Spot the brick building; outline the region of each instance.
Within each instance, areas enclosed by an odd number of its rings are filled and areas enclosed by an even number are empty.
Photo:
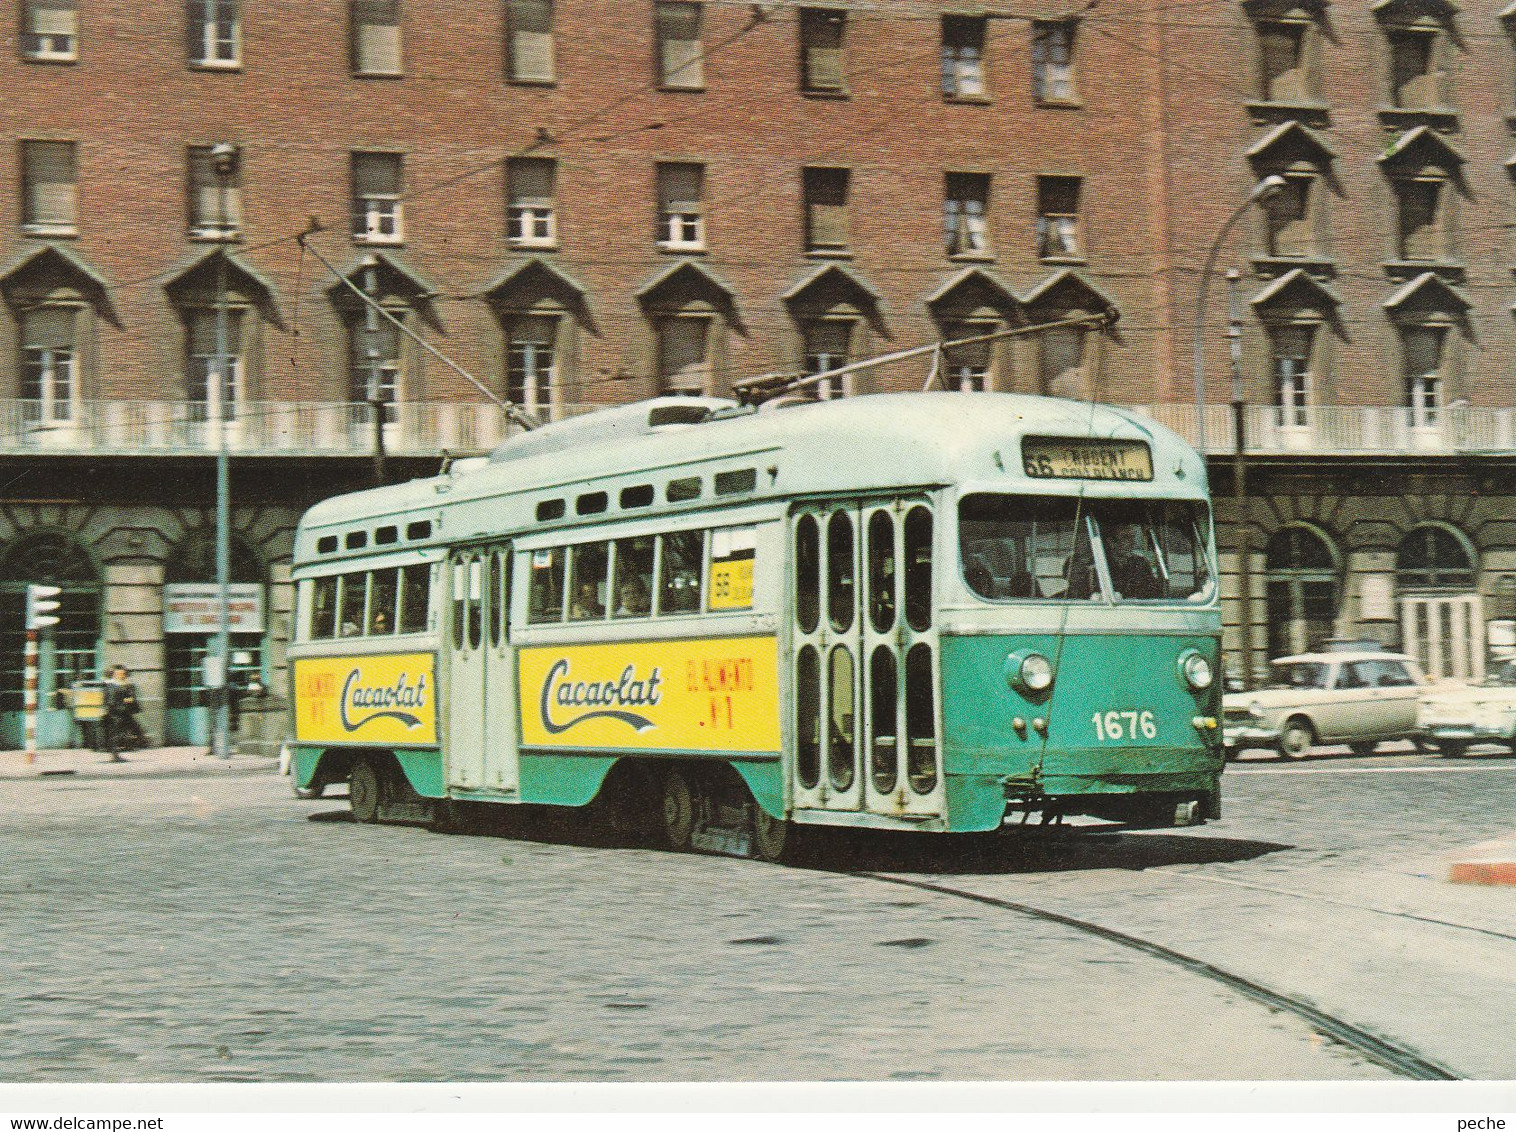
[[[1140,405],[1194,435],[1190,344],[1200,263],[1222,224],[1261,178],[1278,173],[1288,187],[1233,229],[1220,263],[1241,268],[1256,658],[1330,634],[1401,635],[1469,640],[1443,667],[1477,665],[1486,621],[1516,596],[1516,533],[1504,519],[1512,442],[1510,198],[1512,42],[1493,4],[1379,3],[1108,0],[1078,12],[1040,1],[1023,10],[896,0],[859,4],[461,0],[191,0],[181,5],[12,0],[13,18],[0,24],[0,141],[11,147],[0,189],[0,737],[14,739],[19,593],[27,580],[64,583],[66,616],[47,660],[56,674],[120,659],[137,670],[157,728],[186,741],[203,735],[193,588],[208,581],[215,418],[224,413],[234,457],[235,576],[249,608],[234,647],[278,687],[288,629],[290,534],[312,500],[368,481],[377,400],[391,477],[433,468],[439,449],[479,450],[504,435],[505,419],[468,381],[366,312],[358,287],[493,390],[546,417],[668,390],[723,392],[739,376],[820,368],[948,335],[1099,314],[1103,327],[1061,328],[854,376],[850,391],[948,386],[1042,392]],[[1208,438],[1218,494],[1229,495],[1230,400],[1219,276],[1208,315]],[[1230,647],[1241,644],[1236,511],[1222,501]],[[218,297],[225,294],[229,378],[216,381]]]

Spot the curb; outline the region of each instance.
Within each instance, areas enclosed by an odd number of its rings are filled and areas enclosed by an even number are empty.
[[[11,782],[63,781],[152,780],[205,778],[244,775],[274,774],[277,770],[277,759],[270,758],[257,763],[240,765],[210,764],[199,766],[166,767],[138,770],[105,770],[111,763],[79,767],[30,768],[22,773],[0,773],[0,784]]]
[[[1451,883],[1488,886],[1516,886],[1516,838],[1504,838],[1470,847],[1457,859],[1449,862],[1447,880]]]

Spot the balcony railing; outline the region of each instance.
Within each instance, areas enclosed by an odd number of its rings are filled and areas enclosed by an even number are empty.
[[[1516,409],[1499,408],[1449,407],[1428,415],[1400,406],[1339,406],[1308,408],[1301,414],[1284,415],[1273,406],[1248,406],[1245,411],[1246,450],[1251,454],[1372,455],[1448,455],[1503,452],[1516,454]],[[1166,403],[1131,407],[1169,427],[1194,444],[1198,440],[1198,413],[1193,404]],[[1206,448],[1212,456],[1235,451],[1234,413],[1229,403],[1206,406]]]
[[[36,401],[0,400],[0,454],[39,453],[198,455],[215,454],[220,443],[215,420],[207,420],[205,406],[179,401],[101,400],[77,402],[70,406],[70,419],[60,420]],[[361,456],[373,453],[375,436],[370,407],[365,404],[321,402],[249,402],[238,405],[236,417],[225,422],[228,449],[238,456]],[[437,456],[443,451],[488,450],[506,437],[508,425],[503,411],[490,403],[404,403],[389,407],[384,432],[385,451],[394,456]]]
[[[1313,408],[1286,420],[1271,406],[1249,406],[1246,411],[1247,452],[1259,455],[1445,455],[1506,452],[1516,455],[1516,409],[1456,407],[1441,409],[1430,419],[1407,408],[1383,406]],[[0,400],[0,455],[27,453],[113,455],[210,455],[218,449],[216,427],[201,406],[181,401],[99,400],[73,403],[69,419],[59,420],[36,401]],[[366,456],[375,449],[371,409],[365,404],[322,402],[245,402],[226,426],[228,449],[238,456]],[[497,405],[473,402],[438,402],[391,405],[384,433],[386,452],[396,456],[437,456],[443,451],[488,451],[516,429]],[[1196,406],[1184,402],[1130,406],[1194,442],[1198,437]],[[1232,406],[1214,403],[1206,408],[1206,447],[1213,456],[1234,451]],[[600,405],[561,405],[558,416],[574,416]]]

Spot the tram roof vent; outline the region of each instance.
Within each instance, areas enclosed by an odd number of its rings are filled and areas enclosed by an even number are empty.
[[[715,412],[735,406],[735,402],[726,399],[690,397],[661,397],[628,405],[612,407],[560,421],[511,437],[496,448],[489,457],[490,463],[497,464],[543,455],[568,449],[623,441],[675,427],[687,427],[706,422]]]

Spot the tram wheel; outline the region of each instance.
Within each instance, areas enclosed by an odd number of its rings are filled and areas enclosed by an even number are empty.
[[[793,863],[799,855],[803,834],[801,830],[795,823],[771,816],[755,804],[753,824],[753,848],[758,858],[769,863]]]
[[[361,759],[352,766],[349,777],[349,805],[355,821],[367,824],[377,822],[382,794],[382,781],[378,771],[372,762],[366,759]]]
[[[686,773],[678,767],[670,767],[663,776],[662,825],[663,839],[668,848],[677,851],[687,851],[690,847],[695,825],[695,796]]]

